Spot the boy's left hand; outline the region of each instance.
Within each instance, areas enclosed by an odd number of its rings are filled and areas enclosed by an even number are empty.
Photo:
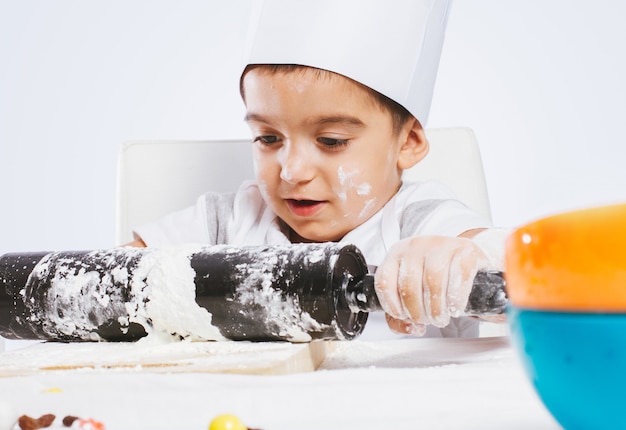
[[[378,297],[387,314],[387,320],[390,328],[394,331],[405,334],[424,335],[427,325],[431,324],[438,327],[448,326],[451,317],[461,316],[465,310],[475,277],[478,270],[487,266],[487,256],[472,240],[460,237],[426,236],[405,239],[392,246],[376,273],[375,284]]]

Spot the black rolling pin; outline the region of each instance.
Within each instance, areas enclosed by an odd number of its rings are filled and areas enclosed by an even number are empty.
[[[284,246],[238,247],[220,245],[171,250],[122,248],[100,251],[80,251],[6,254],[0,257],[0,334],[6,338],[72,341],[133,341],[158,328],[173,336],[208,340],[295,341],[353,339],[363,332],[369,312],[382,310],[374,291],[373,278],[361,253],[355,246],[331,244],[299,244]],[[466,311],[467,315],[489,315],[503,313],[507,302],[502,272],[478,272]],[[216,328],[216,339],[181,329],[180,324],[170,327],[161,320],[170,309],[171,300],[171,312],[179,311],[182,317],[204,309],[210,313],[210,325]],[[185,288],[192,293],[189,302],[177,307],[180,298],[176,292]]]

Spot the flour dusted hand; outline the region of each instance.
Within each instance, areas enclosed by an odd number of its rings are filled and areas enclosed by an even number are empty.
[[[484,252],[470,239],[459,237],[426,236],[406,239],[398,242],[392,247],[376,273],[376,292],[386,313],[389,326],[393,331],[420,336],[424,334],[428,325],[443,327],[448,325],[451,317],[457,317],[463,315],[472,288],[473,280],[478,270],[488,266],[488,259]]]

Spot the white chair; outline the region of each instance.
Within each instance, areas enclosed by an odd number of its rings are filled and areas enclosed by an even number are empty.
[[[121,146],[118,162],[117,207],[116,231],[118,244],[129,242],[132,238],[132,229],[141,224],[155,220],[164,215],[192,204],[198,196],[207,191],[230,192],[236,190],[241,181],[254,178],[250,140],[216,141],[129,141]],[[412,180],[434,180],[444,183],[455,192],[458,198],[472,208],[490,218],[491,214],[484,174],[478,143],[471,128],[450,128],[428,129],[426,133],[431,145],[428,156],[413,168],[405,172],[405,178]]]

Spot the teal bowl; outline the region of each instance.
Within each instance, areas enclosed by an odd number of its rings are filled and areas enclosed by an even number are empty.
[[[507,312],[513,344],[521,359],[526,371],[543,403],[559,423],[567,430],[584,429],[626,429],[626,314],[574,313],[526,310],[510,306]]]

